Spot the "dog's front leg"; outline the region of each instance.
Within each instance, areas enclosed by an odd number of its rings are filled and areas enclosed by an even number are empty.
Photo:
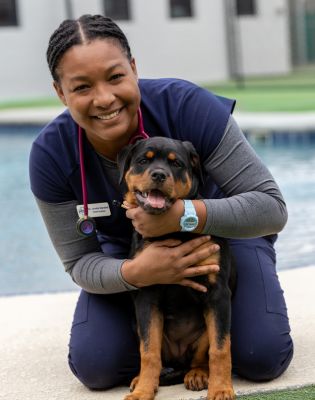
[[[225,307],[229,307],[227,299],[224,298],[220,307],[214,311],[212,308],[205,311],[205,317],[209,341],[209,370],[208,391],[207,400],[235,400],[235,395],[232,384],[231,367],[230,335],[229,330],[229,310]],[[225,319],[222,315],[217,315],[219,311],[224,311]]]
[[[206,330],[198,340],[197,345],[191,364],[191,368],[186,374],[184,378],[184,383],[186,388],[190,390],[197,391],[205,389],[208,387],[209,367],[208,357],[209,343],[208,333]]]
[[[140,374],[132,380],[131,387],[132,393],[126,396],[124,400],[153,400],[158,389],[160,375],[162,366],[161,359],[161,349],[163,326],[164,323],[163,316],[156,305],[148,301],[150,299],[145,299],[146,302],[141,301],[141,307],[136,303],[138,327],[140,340],[140,355],[141,361]]]

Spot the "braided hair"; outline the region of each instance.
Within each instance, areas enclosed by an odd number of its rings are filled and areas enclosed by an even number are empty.
[[[68,49],[75,45],[83,44],[98,39],[104,38],[113,40],[118,43],[130,61],[132,59],[130,47],[126,36],[115,22],[109,18],[99,15],[92,15],[86,14],[75,20],[68,19],[63,21],[57,29],[53,33],[50,38],[46,55],[49,68],[54,81],[59,82],[59,77],[57,71],[58,66],[62,57]]]

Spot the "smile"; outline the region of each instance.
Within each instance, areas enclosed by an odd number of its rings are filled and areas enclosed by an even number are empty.
[[[99,115],[95,117],[98,119],[105,120],[109,120],[114,118],[120,113],[121,109],[117,110],[109,114],[103,115]]]

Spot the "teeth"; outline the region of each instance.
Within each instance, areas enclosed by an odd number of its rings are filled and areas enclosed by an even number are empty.
[[[142,195],[144,198],[148,197],[148,193],[147,192],[143,192]]]
[[[107,120],[111,119],[115,117],[119,114],[120,110],[118,110],[110,114],[106,115],[101,115],[97,116],[97,118],[103,120]]]

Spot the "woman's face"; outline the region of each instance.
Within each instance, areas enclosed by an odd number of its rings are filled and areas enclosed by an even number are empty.
[[[136,67],[134,60],[130,61],[119,45],[114,40],[98,39],[88,43],[74,46],[65,52],[59,64],[57,70],[60,82],[53,84],[59,97],[68,108],[74,120],[84,129],[89,140],[97,151],[109,157],[114,158],[119,150],[128,143],[129,139],[137,129],[138,124],[137,111],[140,104],[140,94],[138,84]]]

